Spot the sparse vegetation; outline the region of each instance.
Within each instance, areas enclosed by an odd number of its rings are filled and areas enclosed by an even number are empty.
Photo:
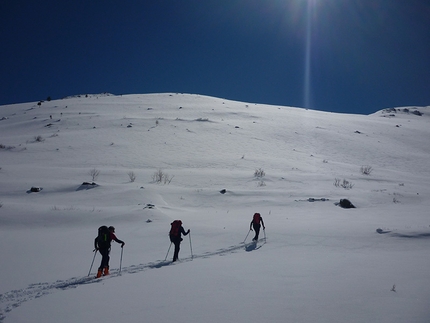
[[[343,179],[343,181],[340,180],[340,179],[336,178],[333,184],[336,187],[341,187],[345,189],[352,189],[354,185],[353,183],[348,181],[349,180]]]
[[[254,177],[256,178],[260,178],[260,179],[264,177],[265,175],[265,171],[261,168],[257,169],[254,172]]]
[[[170,184],[174,176],[170,176],[161,169],[159,169],[155,172],[154,173],[152,177],[153,181],[153,182],[157,183]]]
[[[43,142],[45,139],[40,135],[36,136],[34,138],[35,143],[36,142]]]
[[[131,171],[126,174],[129,176],[130,182],[134,182],[136,179],[136,174],[132,171]]]
[[[361,166],[360,171],[363,175],[370,175],[373,170],[373,168],[371,166],[367,165],[365,166]]]
[[[1,144],[0,145],[0,149],[9,150],[16,148],[13,146],[8,146]]]
[[[95,169],[93,169],[89,171],[89,175],[91,176],[93,182],[97,179],[100,173],[100,171],[94,168]]]
[[[258,187],[262,187],[266,186],[266,183],[262,180],[260,180],[257,185]]]

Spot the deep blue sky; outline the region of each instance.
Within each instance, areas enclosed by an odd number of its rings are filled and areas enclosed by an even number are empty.
[[[41,1],[1,0],[0,5],[0,105],[42,100],[50,96],[54,99],[76,94],[108,92],[118,94],[179,92],[201,94],[242,101],[303,107],[327,111],[368,114],[386,107],[417,105],[430,105],[430,0],[142,0],[138,1],[116,0],[93,1],[45,0]]]

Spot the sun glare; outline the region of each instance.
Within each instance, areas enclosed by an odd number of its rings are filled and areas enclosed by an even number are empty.
[[[304,87],[303,85],[304,93],[304,108],[310,108],[312,103],[311,102],[311,60],[312,38],[312,19],[315,13],[315,8],[317,0],[307,0],[306,16],[306,20],[305,51],[304,77]]]

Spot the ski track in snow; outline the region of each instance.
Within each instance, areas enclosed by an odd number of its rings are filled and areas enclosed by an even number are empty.
[[[119,269],[113,270],[109,276],[97,279],[92,276],[78,277],[74,277],[67,280],[60,280],[50,283],[47,282],[30,284],[27,288],[17,290],[13,290],[0,295],[0,323],[4,320],[9,312],[18,307],[23,303],[52,293],[59,289],[66,290],[87,284],[98,283],[106,279],[110,279],[119,277],[125,274],[132,274],[142,272],[147,270],[161,268],[166,266],[175,265],[201,258],[207,258],[218,255],[222,255],[234,253],[242,249],[248,252],[259,249],[267,242],[266,238],[262,238],[257,241],[260,243],[257,247],[257,242],[242,243],[225,248],[212,252],[207,252],[201,255],[194,255],[181,259],[178,263],[173,263],[169,260],[162,260],[145,264],[134,265],[122,268],[120,273]]]

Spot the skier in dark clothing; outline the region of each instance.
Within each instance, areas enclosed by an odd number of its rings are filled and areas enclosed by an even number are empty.
[[[262,218],[260,214],[261,213],[255,213],[253,217],[253,219],[250,224],[250,231],[252,231],[252,227],[253,227],[255,232],[255,236],[253,239],[253,241],[257,241],[259,236],[260,229],[262,223],[263,229],[264,230],[265,230],[265,226]],[[261,221],[261,225],[260,223]]]
[[[173,261],[174,262],[178,259],[178,255],[180,250],[180,244],[183,239],[181,237],[181,233],[185,236],[189,234],[190,232],[190,228],[186,233],[182,225],[182,221],[180,220],[176,220],[171,223],[171,229],[169,233],[170,241],[174,244],[175,248],[174,252]]]
[[[95,238],[94,243],[95,251],[99,251],[102,256],[101,264],[98,270],[96,278],[98,278],[104,275],[109,275],[109,262],[110,258],[109,254],[111,249],[111,241],[113,240],[120,244],[122,249],[125,244],[123,241],[118,239],[115,234],[115,228],[111,225],[108,229],[105,225],[99,228],[99,235]]]

